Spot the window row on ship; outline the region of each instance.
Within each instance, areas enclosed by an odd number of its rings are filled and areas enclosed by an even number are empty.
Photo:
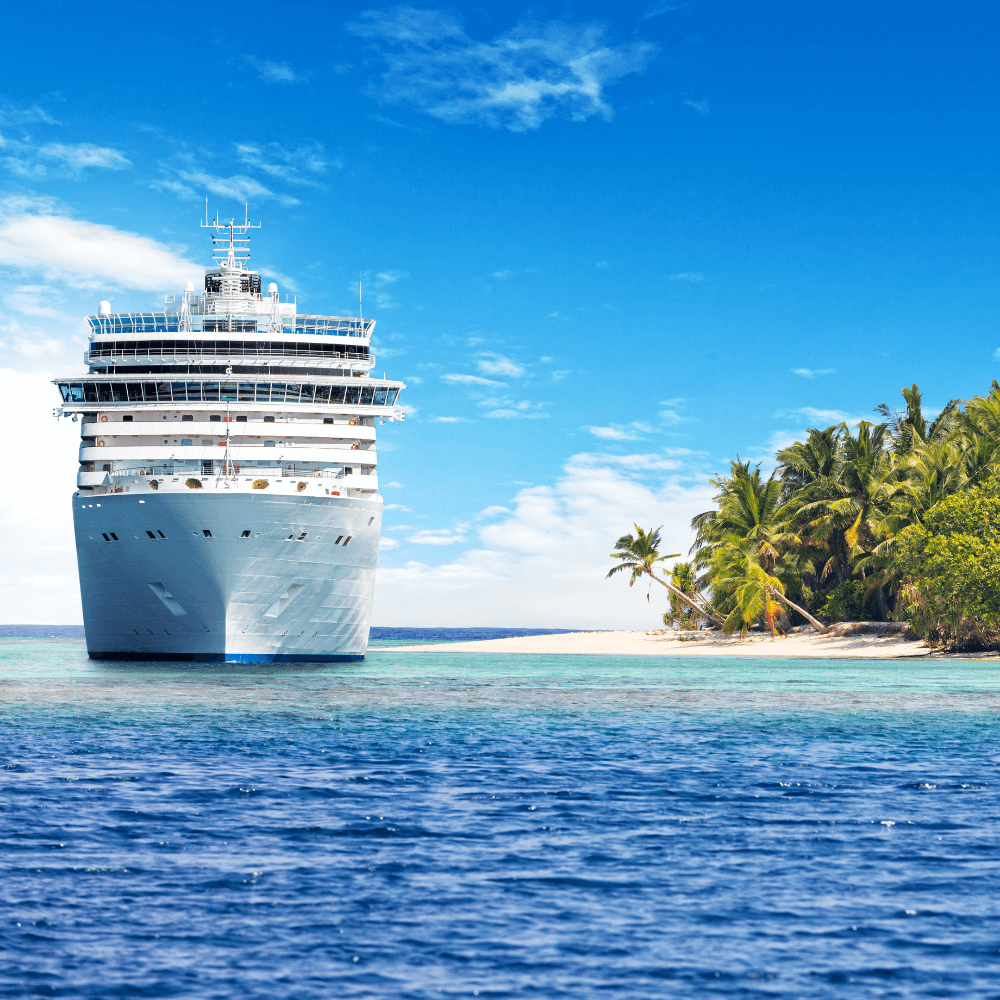
[[[399,391],[398,387],[383,385],[339,385],[304,383],[253,382],[149,381],[145,382],[81,381],[58,383],[64,403],[134,403],[191,402],[300,403],[330,405],[394,406]]]
[[[91,357],[143,357],[151,355],[180,356],[196,355],[243,356],[284,356],[369,358],[370,354],[369,346],[348,344],[271,341],[197,340],[151,340],[145,341],[125,340],[121,341],[101,341],[92,343],[87,354]]]
[[[89,317],[88,321],[94,333],[102,335],[114,335],[134,333],[238,332],[267,334],[270,318],[267,312],[246,317],[235,315],[205,315],[201,303],[191,302],[191,319],[183,324],[178,313],[97,315]],[[360,338],[369,336],[374,325],[373,321],[365,321],[363,330],[357,319],[299,315],[294,320],[282,316],[281,333],[286,334],[351,337]]]

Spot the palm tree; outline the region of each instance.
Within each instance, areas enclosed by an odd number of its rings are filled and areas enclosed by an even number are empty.
[[[733,536],[744,539],[753,544],[765,569],[771,572],[787,550],[799,546],[802,540],[790,528],[791,511],[784,503],[782,483],[773,472],[766,482],[762,480],[759,463],[752,471],[749,462],[742,462],[737,458],[731,465],[730,475],[712,478],[711,482],[719,491],[714,498],[719,508],[695,516],[691,522],[697,533],[693,549],[696,553],[696,564],[702,567],[710,564],[714,549]]]
[[[670,580],[671,584],[679,590],[693,597],[698,594],[694,570],[690,561],[674,564]],[[676,620],[681,628],[693,628],[695,619],[690,607],[682,603],[678,598],[670,594],[670,609],[664,613],[663,618],[665,624]]]
[[[777,452],[776,457],[782,470],[782,481],[789,491],[814,490],[820,484],[835,477],[840,461],[839,427],[834,425],[821,430],[809,428],[807,442],[798,442]]]
[[[666,560],[678,557],[680,553],[665,555],[659,553],[660,537],[660,529],[645,531],[635,523],[636,536],[629,534],[621,536],[616,543],[611,558],[621,560],[607,573],[607,579],[619,571],[631,570],[630,587],[634,585],[636,579],[645,574],[666,588],[670,593],[712,624],[721,625],[721,619],[712,615],[713,610],[710,606],[706,609],[698,606],[692,598],[670,583],[656,575],[653,571],[657,564]]]
[[[763,617],[769,626],[772,636],[776,634],[775,618],[782,604],[796,611],[810,622],[819,633],[824,634],[830,630],[803,608],[786,598],[784,585],[778,577],[768,572],[761,564],[758,552],[751,541],[732,535],[716,549],[714,560],[713,586],[729,593],[732,609],[723,623],[723,630],[730,634],[738,629],[744,636],[750,623]]]
[[[835,480],[830,480],[830,497],[806,504],[801,509],[801,514],[821,515],[807,526],[819,534],[835,535],[842,532],[852,567],[857,567],[859,563],[884,541],[892,527],[891,515],[897,513],[900,501],[906,493],[906,478],[909,465],[905,459],[898,460],[885,447],[888,425],[861,421],[853,435],[846,423],[841,425],[843,461]],[[883,617],[889,613],[882,582],[878,581],[874,585]],[[824,578],[834,567],[832,556],[819,577]],[[871,566],[867,563],[861,563],[862,574]]]
[[[921,444],[937,443],[945,439],[951,432],[956,421],[956,412],[960,400],[951,399],[932,422],[928,422],[922,412],[922,394],[917,384],[913,383],[909,389],[903,387],[901,391],[906,407],[905,413],[891,411],[887,404],[881,404],[875,409],[885,420],[897,454],[907,454]]]

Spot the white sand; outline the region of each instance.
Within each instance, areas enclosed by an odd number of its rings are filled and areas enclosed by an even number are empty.
[[[923,642],[897,637],[820,635],[807,626],[784,638],[771,639],[769,635],[752,634],[742,641],[735,637],[726,638],[717,633],[680,633],[672,630],[583,632],[508,638],[478,641],[396,647],[395,651],[418,652],[441,651],[479,653],[645,655],[686,655],[845,658],[893,658],[931,655],[931,651]]]

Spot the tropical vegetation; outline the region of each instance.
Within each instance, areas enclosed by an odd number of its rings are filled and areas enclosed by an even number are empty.
[[[726,474],[713,478],[715,507],[693,518],[695,537],[690,563],[675,564],[668,583],[660,563],[677,557],[659,555],[659,530],[622,536],[612,557],[619,561],[609,575],[629,568],[634,580],[645,574],[670,590],[670,607],[663,620],[691,628],[698,618],[732,633],[763,626],[776,635],[806,620],[823,631],[831,622],[849,620],[907,620],[912,630],[932,642],[959,648],[999,648],[1000,636],[1000,386],[995,380],[988,395],[950,402],[932,418],[924,413],[919,386],[902,389],[902,407],[876,406],[877,419],[809,429],[805,439],[778,451],[776,469],[767,476],[758,464],[735,459]]]

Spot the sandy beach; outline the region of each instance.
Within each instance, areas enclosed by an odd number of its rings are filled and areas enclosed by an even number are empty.
[[[531,636],[442,644],[418,644],[396,647],[398,651],[416,652],[439,651],[508,654],[685,655],[840,658],[890,658],[931,656],[933,652],[922,641],[895,635],[859,634],[818,634],[810,628],[803,628],[781,639],[752,633],[746,638],[726,637],[716,632],[679,632],[672,630],[640,631],[600,631]]]

